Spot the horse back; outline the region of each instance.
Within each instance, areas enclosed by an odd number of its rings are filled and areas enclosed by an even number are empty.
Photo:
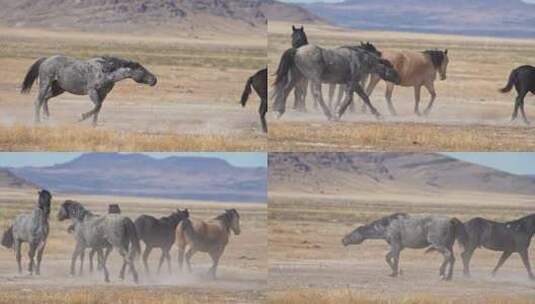
[[[201,251],[210,250],[210,248],[206,248],[216,245],[225,246],[228,242],[228,233],[219,225],[215,223],[207,222],[200,220],[190,220],[192,224],[192,227],[195,232],[195,234],[201,237],[203,241],[202,244],[194,240],[189,238],[183,230],[182,225],[183,223],[181,222],[177,229],[177,233],[176,237],[177,243],[179,247],[183,248],[190,244],[195,244],[197,249]]]
[[[409,86],[422,85],[427,80],[434,80],[436,72],[432,64],[425,54],[419,52],[399,51],[401,52],[385,51],[383,54],[383,58],[391,62],[395,69],[399,73],[401,80],[400,86]]]

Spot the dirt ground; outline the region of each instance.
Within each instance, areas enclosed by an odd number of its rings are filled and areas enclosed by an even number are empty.
[[[266,206],[261,204],[200,202],[194,201],[178,201],[163,199],[71,195],[60,194],[54,196],[51,217],[51,231],[43,260],[41,276],[19,275],[16,270],[16,262],[12,251],[4,248],[0,249],[0,303],[84,303],[108,303],[112,300],[124,303],[211,303],[215,301],[223,303],[256,303],[264,301],[267,278],[267,247]],[[226,208],[236,208],[240,212],[242,233],[238,236],[232,236],[220,263],[218,280],[214,281],[207,278],[205,274],[211,264],[209,257],[205,254],[199,253],[192,258],[193,274],[179,273],[177,265],[177,249],[172,249],[172,273],[169,274],[164,264],[161,274],[156,273],[160,250],[154,250],[151,254],[149,262],[150,274],[144,272],[141,260],[137,260],[137,268],[140,274],[140,285],[135,285],[128,274],[125,281],[119,280],[118,275],[122,263],[118,254],[113,252],[110,257],[109,267],[111,283],[105,283],[100,272],[89,273],[88,261],[84,264],[85,272],[83,276],[69,276],[70,256],[75,245],[74,239],[65,231],[70,223],[56,221],[57,207],[67,198],[80,201],[89,209],[98,213],[105,213],[109,202],[119,203],[124,214],[134,218],[142,214],[150,214],[158,217],[166,215],[176,208],[189,208],[193,218],[208,219],[220,213]],[[33,192],[5,190],[0,193],[0,227],[6,228],[16,214],[29,211],[33,203]],[[23,247],[23,268],[27,270],[26,247]]]
[[[389,277],[389,268],[384,259],[389,246],[382,240],[369,240],[358,246],[345,247],[340,243],[343,236],[362,224],[395,212],[406,212],[414,214],[444,214],[457,217],[464,221],[476,216],[482,216],[498,220],[514,219],[532,212],[533,197],[494,193],[421,193],[399,189],[392,192],[366,193],[359,195],[316,195],[308,193],[270,192],[268,216],[269,222],[269,303],[498,303],[533,303],[535,291],[533,283],[529,279],[518,255],[513,255],[494,278],[490,274],[501,254],[484,249],[477,250],[472,260],[472,278],[464,278],[462,274],[461,249],[456,245],[455,252],[457,259],[452,282],[440,281],[437,271],[443,258],[436,253],[425,254],[423,250],[404,249],[401,254],[400,264],[403,274],[398,278]],[[535,253],[532,247],[531,256]]]
[[[413,114],[414,96],[412,88],[396,87],[392,99],[399,116],[393,116],[388,112],[384,96],[385,88],[384,82],[380,82],[371,97],[372,102],[383,116],[379,122],[369,114],[362,114],[360,100],[356,99],[357,109],[355,113],[346,112],[340,122],[328,122],[323,113],[315,110],[310,92],[307,97],[308,114],[293,111],[293,93],[289,96],[286,114],[277,120],[270,116],[271,129],[269,136],[269,148],[276,151],[293,149],[304,150],[366,150],[447,151],[464,150],[480,151],[493,150],[526,150],[535,148],[534,127],[526,126],[520,121],[510,122],[514,97],[514,93],[502,94],[497,90],[505,86],[510,72],[515,67],[535,61],[535,56],[531,51],[535,45],[535,41],[440,35],[347,30],[328,26],[305,25],[309,43],[325,47],[333,47],[370,41],[381,50],[407,50],[420,51],[437,48],[449,50],[448,80],[435,82],[437,97],[431,114],[427,117],[419,117]],[[281,54],[290,44],[291,24],[271,21],[268,28],[269,69],[276,70]],[[528,117],[534,117],[530,109],[535,104],[529,95],[526,99],[526,110]],[[421,109],[429,102],[429,93],[423,87]],[[328,102],[328,87],[324,86],[323,92],[324,98]]]
[[[117,56],[137,61],[158,76],[158,84],[154,87],[144,86],[128,80],[118,83],[105,101],[101,112],[98,130],[145,137],[151,135],[196,136],[199,141],[205,136],[208,142],[211,136],[226,138],[228,142],[248,140],[250,150],[265,150],[266,137],[260,132],[258,112],[259,100],[254,94],[244,110],[238,103],[247,78],[266,64],[265,36],[252,37],[244,36],[239,40],[222,37],[182,37],[168,33],[163,33],[149,37],[142,35],[113,34],[0,28],[0,64],[4,67],[0,77],[0,123],[3,128],[18,127],[33,127],[33,102],[38,94],[35,86],[29,95],[20,95],[20,85],[29,67],[37,58],[60,54],[86,59],[106,55]],[[89,122],[78,123],[80,114],[94,107],[87,96],[76,96],[66,93],[50,101],[51,119],[43,123],[51,135],[62,132],[70,127],[92,129]],[[107,150],[117,149],[118,143],[110,142]],[[195,150],[195,145],[189,146],[185,144],[183,150]],[[158,147],[158,137],[153,137],[155,147]],[[212,150],[223,148],[214,143]],[[58,150],[51,146],[40,150]],[[10,143],[2,143],[4,151]],[[96,150],[95,146],[82,150]],[[240,146],[240,150],[248,148]]]

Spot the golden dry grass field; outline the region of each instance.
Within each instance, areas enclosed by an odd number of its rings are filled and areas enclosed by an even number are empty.
[[[152,35],[131,33],[125,34],[77,32],[29,29],[0,28],[0,62],[2,69],[0,76],[0,126],[2,130],[0,140],[0,150],[36,150],[51,151],[126,150],[130,151],[151,150],[165,151],[226,150],[266,150],[266,137],[260,132],[258,113],[259,99],[253,94],[245,110],[238,104],[247,78],[266,64],[266,35],[242,35],[237,39],[228,34],[195,36],[177,33],[161,32]],[[129,80],[118,83],[104,102],[97,129],[92,128],[89,122],[77,123],[80,114],[94,107],[87,96],[77,96],[66,93],[50,101],[51,119],[34,128],[33,117],[33,104],[38,92],[35,86],[29,95],[20,95],[20,85],[30,65],[38,58],[59,54],[85,59],[106,55],[118,56],[137,61],[157,75],[158,83],[156,87],[143,86]],[[62,137],[69,132],[72,136]]]
[[[383,81],[378,85],[371,97],[371,101],[383,115],[383,120],[377,121],[371,115],[360,113],[360,102],[356,97],[357,113],[347,112],[339,122],[328,122],[322,113],[314,109],[311,93],[307,95],[308,113],[293,112],[293,92],[288,99],[286,113],[277,121],[269,114],[269,121],[272,125],[269,135],[269,151],[391,150],[402,151],[505,151],[531,150],[535,148],[535,128],[523,125],[520,121],[511,123],[510,119],[513,108],[514,93],[500,94],[497,89],[504,87],[511,70],[520,65],[535,63],[535,40],[506,39],[444,35],[347,30],[329,26],[304,24],[309,43],[325,47],[358,44],[362,41],[371,41],[380,50],[405,50],[420,51],[436,48],[449,50],[448,80],[435,82],[437,97],[433,110],[428,117],[418,117],[413,114],[414,100],[412,88],[395,87],[393,101],[399,115],[394,117],[388,113],[384,96],[385,88]],[[270,22],[268,28],[268,54],[270,71],[275,71],[282,53],[291,46],[291,24],[280,22]],[[526,109],[528,118],[535,118],[535,105],[533,95],[526,97]],[[421,105],[426,106],[429,100],[429,94],[423,88]],[[323,98],[328,101],[328,88],[324,85]]]
[[[490,274],[501,253],[482,249],[476,250],[471,263],[472,278],[462,277],[461,248],[455,245],[456,261],[453,280],[449,282],[441,281],[437,272],[443,257],[435,253],[424,254],[424,250],[405,249],[401,253],[400,264],[403,274],[397,278],[391,278],[384,257],[389,247],[383,240],[369,240],[358,246],[343,247],[341,238],[358,226],[394,212],[405,212],[415,214],[444,214],[457,217],[464,221],[476,216],[482,216],[497,220],[513,219],[533,212],[533,197],[512,194],[445,191],[431,192],[401,189],[393,189],[389,191],[364,191],[359,194],[350,194],[343,191],[329,195],[317,195],[312,192],[270,191],[268,214],[269,266],[269,286],[268,303],[356,304],[371,303],[535,303],[533,283],[529,279],[518,255],[512,255],[494,279]],[[535,254],[532,247],[531,258]]]
[[[49,238],[43,259],[41,276],[18,275],[13,251],[1,247],[0,252],[0,303],[137,303],[144,304],[167,303],[256,303],[264,301],[267,276],[267,238],[266,205],[243,203],[223,203],[144,198],[56,194],[53,199]],[[172,251],[172,274],[168,274],[165,266],[160,275],[155,274],[160,252],[157,248],[151,254],[149,264],[152,271],[150,275],[146,275],[138,258],[136,266],[140,274],[140,285],[134,284],[127,273],[125,282],[118,279],[121,262],[119,255],[114,251],[110,256],[109,266],[111,283],[104,283],[101,272],[89,273],[87,259],[85,265],[85,275],[73,277],[69,276],[70,257],[75,245],[73,237],[66,232],[69,222],[58,222],[56,216],[59,206],[66,198],[80,201],[91,210],[101,214],[106,212],[108,203],[119,203],[124,214],[134,219],[141,214],[150,214],[157,217],[166,215],[178,208],[189,208],[192,218],[208,219],[224,211],[225,208],[235,208],[240,212],[242,233],[238,236],[232,236],[220,263],[218,281],[208,280],[204,274],[212,263],[206,254],[198,253],[192,259],[193,274],[178,272],[176,246]],[[4,230],[15,215],[30,211],[35,200],[33,191],[3,189],[0,193],[0,227]],[[27,269],[26,246],[23,246],[23,268]]]

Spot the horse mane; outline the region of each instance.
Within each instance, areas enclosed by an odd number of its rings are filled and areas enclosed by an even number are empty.
[[[63,204],[63,206],[67,205],[69,209],[74,209],[78,212],[76,212],[77,217],[79,220],[83,220],[86,216],[91,215],[93,215],[93,213],[85,208],[82,204],[76,201],[70,200],[66,200]]]
[[[441,66],[445,59],[445,53],[442,51],[434,49],[435,50],[427,50],[422,52],[430,57],[434,67],[437,68],[438,68]]]
[[[108,73],[114,72],[119,69],[122,68],[136,69],[142,66],[139,63],[132,61],[116,57],[106,56],[100,57],[101,61],[102,59],[103,72]]]
[[[395,213],[388,216],[386,216],[375,221],[370,224],[371,225],[380,224],[378,225],[384,226],[388,226],[392,221],[397,219],[401,217],[404,218],[408,217],[408,214],[404,213]]]
[[[527,233],[527,227],[526,225],[529,220],[533,221],[532,225],[533,224],[535,224],[535,213],[534,213],[512,221],[507,222],[504,224],[508,227],[511,227],[526,230]]]

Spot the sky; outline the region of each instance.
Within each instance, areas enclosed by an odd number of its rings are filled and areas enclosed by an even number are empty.
[[[529,152],[485,152],[481,153],[473,152],[457,152],[453,153],[443,153],[449,156],[462,160],[478,164],[497,169],[515,174],[526,174],[535,175],[535,153]]]
[[[67,162],[82,155],[84,153],[56,153],[34,152],[28,152],[16,153],[0,153],[0,167],[46,166]],[[200,152],[198,153],[141,153],[157,158],[162,158],[172,156],[186,156],[209,157],[215,157],[223,159],[236,166],[245,167],[267,167],[267,157],[265,153],[218,153]]]

